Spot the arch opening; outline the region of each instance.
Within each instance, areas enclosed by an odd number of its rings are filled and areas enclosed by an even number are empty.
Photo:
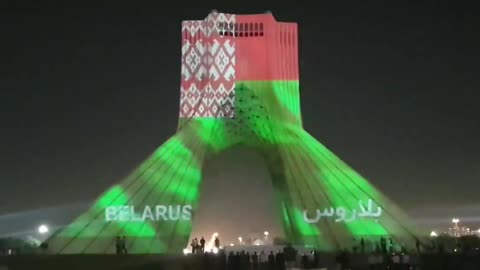
[[[210,238],[214,233],[218,233],[222,245],[255,244],[270,244],[274,237],[284,237],[271,178],[266,162],[260,153],[254,148],[243,146],[236,146],[209,158],[204,164],[202,181],[199,202],[195,212],[190,239],[203,237]],[[268,231],[268,238],[263,234]],[[239,236],[242,240],[240,243]]]

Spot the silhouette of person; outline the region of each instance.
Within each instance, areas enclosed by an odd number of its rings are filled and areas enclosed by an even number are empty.
[[[220,249],[220,241],[218,237],[216,237],[214,241],[214,244],[217,249]]]
[[[122,253],[122,249],[121,238],[120,236],[117,236],[115,240],[115,244],[116,254],[120,254]]]
[[[195,243],[194,239],[192,239],[191,244],[192,254],[196,253],[195,252]]]
[[[228,269],[234,269],[235,267],[235,256],[233,252],[231,250],[228,256]]]
[[[418,254],[420,254],[420,253],[421,249],[420,251],[421,245],[420,241],[417,237],[416,239],[416,249]]]
[[[234,260],[234,268],[232,269],[240,269],[241,267],[241,257],[242,257],[240,253],[238,251],[235,255]]]
[[[286,264],[285,257],[284,253],[280,250],[276,255],[275,258],[275,262],[277,265],[277,269],[282,270],[286,268]]]
[[[250,267],[251,260],[251,256],[249,252],[246,252],[244,255],[244,264],[243,262],[244,268],[242,269],[249,269]]]
[[[224,250],[223,249],[220,253],[220,262],[221,268],[225,268],[227,264],[227,256]]]
[[[252,256],[252,259],[253,269],[256,269],[254,270],[258,269],[259,261],[259,257],[256,251],[255,251]]]
[[[309,265],[308,266],[309,259],[306,253],[304,253],[302,257],[302,265],[303,269],[308,269]]]
[[[275,254],[274,256],[273,251],[271,251],[268,257],[268,269],[271,270],[275,269]]]
[[[387,246],[386,239],[383,237],[381,237],[380,242],[381,249],[382,253],[386,254],[387,252]]]
[[[198,239],[196,237],[194,240],[194,253],[198,253],[199,245]]]
[[[205,252],[205,244],[206,242],[203,236],[200,241],[201,252],[203,252],[201,253]]]
[[[267,264],[267,257],[266,253],[262,250],[259,256],[260,268],[263,270],[267,268],[266,266]]]
[[[128,252],[126,246],[126,238],[127,237],[123,236],[121,238],[121,253],[124,254],[128,254]]]

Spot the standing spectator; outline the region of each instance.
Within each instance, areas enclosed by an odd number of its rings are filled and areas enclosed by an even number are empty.
[[[252,260],[253,268],[255,270],[257,270],[259,265],[259,257],[256,251],[255,251],[252,256]]]
[[[199,242],[197,238],[194,238],[194,253],[198,253],[199,247]]]
[[[265,270],[267,269],[267,257],[266,253],[262,250],[259,256],[260,268],[260,269]]]
[[[305,252],[302,256],[301,263],[303,269],[307,269],[309,268],[308,257],[306,253]],[[292,265],[290,265],[289,268],[294,266]]]
[[[205,244],[206,242],[203,236],[200,241],[200,246],[202,254],[203,253],[205,252]]]
[[[121,254],[122,252],[121,237],[119,236],[117,236],[115,240],[116,255],[117,254]]]
[[[215,247],[218,249],[220,249],[220,241],[218,237],[216,237],[214,241]]]
[[[121,238],[121,253],[123,254],[127,254],[128,252],[126,246],[126,238],[127,237],[123,236]]]
[[[271,251],[268,257],[268,269],[270,270],[274,270],[275,268],[275,254],[274,256],[273,251]]]

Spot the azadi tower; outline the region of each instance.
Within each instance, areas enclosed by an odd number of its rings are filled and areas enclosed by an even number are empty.
[[[177,132],[161,146],[129,176],[103,193],[86,212],[48,240],[49,248],[53,253],[69,254],[86,253],[115,253],[115,236],[126,236],[129,253],[179,253],[187,246],[199,197],[199,188],[202,183],[202,166],[208,158],[234,146],[239,145],[256,149],[265,160],[267,164],[286,238],[293,244],[328,251],[349,247],[362,238],[378,241],[381,237],[390,238],[406,246],[412,246],[416,237],[409,219],[397,206],[333,153],[302,128],[300,104],[297,23],[276,22],[272,14],[236,15],[213,11],[203,20],[183,21],[181,34],[182,46],[179,120]]]

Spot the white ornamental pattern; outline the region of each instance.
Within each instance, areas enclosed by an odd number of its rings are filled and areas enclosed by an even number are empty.
[[[182,60],[181,73],[182,77],[181,84],[180,113],[180,118],[195,118],[199,117],[210,118],[233,118],[235,114],[234,106],[235,100],[235,41],[233,36],[219,36],[219,23],[235,23],[235,15],[212,12],[204,21],[184,21],[182,24]]]

